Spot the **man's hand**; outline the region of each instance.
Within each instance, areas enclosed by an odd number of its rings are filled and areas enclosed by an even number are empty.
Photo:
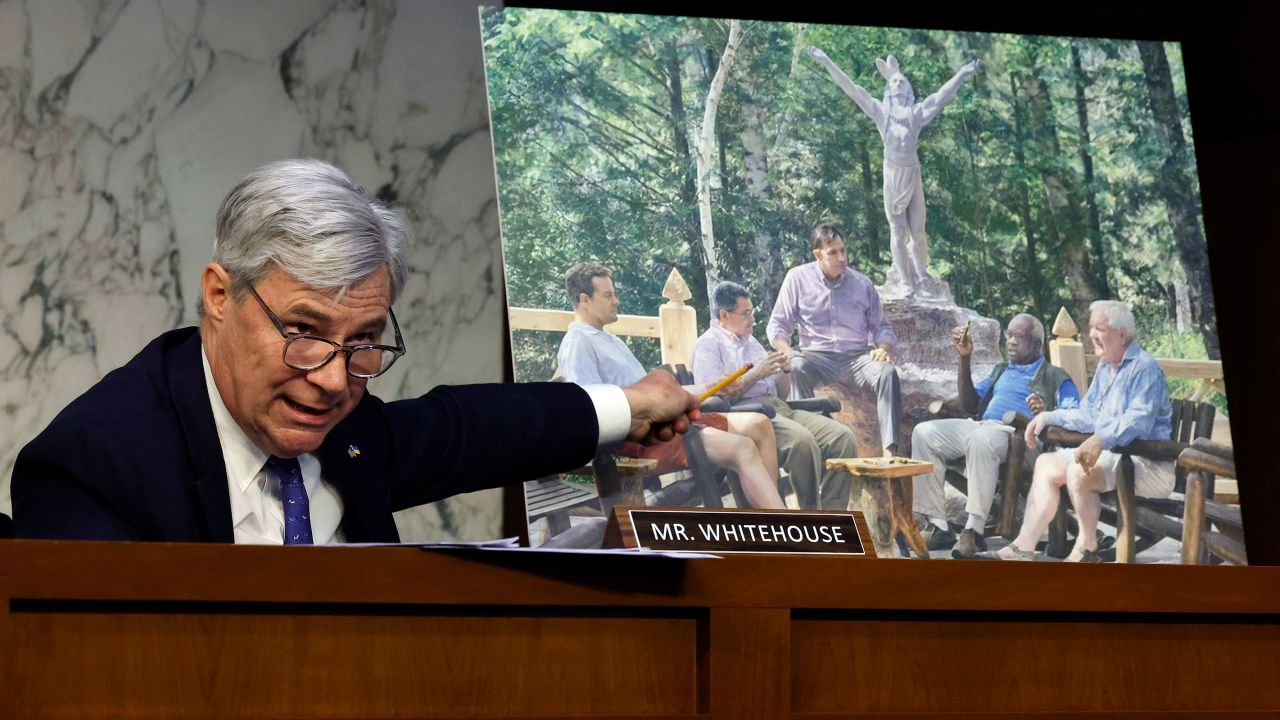
[[[680,386],[670,373],[655,369],[633,385],[623,389],[631,410],[631,428],[626,439],[646,445],[652,445],[674,439],[677,435],[687,432],[691,422],[701,418],[696,397]]]
[[[1028,424],[1025,433],[1025,440],[1026,444],[1029,449],[1036,449],[1038,442],[1038,438],[1046,424],[1044,415],[1037,415]]]
[[[805,54],[809,57],[815,60],[820,61],[827,59],[829,57],[821,50],[812,46],[805,49]]]
[[[728,397],[737,397],[760,381],[782,372],[789,372],[790,364],[789,359],[784,351],[775,351],[765,355],[753,363],[753,367],[741,377],[722,389],[718,394]]]
[[[982,67],[981,60],[975,59],[961,67],[961,71],[966,77],[970,77],[976,74]]]
[[[1035,393],[1031,393],[1025,400],[1031,412],[1033,417],[1038,415],[1046,409],[1046,403],[1043,397]]]
[[[1074,456],[1075,461],[1079,463],[1085,472],[1089,472],[1095,465],[1103,449],[1102,441],[1096,435],[1092,435],[1076,449]]]
[[[782,351],[775,351],[764,356],[758,360],[753,368],[748,374],[759,373],[755,379],[758,380],[764,379],[781,372],[788,372],[790,368],[790,356]]]
[[[872,350],[869,355],[870,359],[875,362],[880,362],[893,363],[888,345],[882,345]]]
[[[963,358],[971,355],[974,349],[973,340],[969,332],[969,325],[953,328],[951,333],[952,343],[957,355]]]
[[[744,381],[748,374],[734,381],[728,385],[721,389],[718,395],[722,395],[728,397],[736,397],[740,395],[744,392],[746,386]]]
[[[792,360],[802,354],[802,351],[792,348],[789,343],[784,343],[778,340],[775,344],[777,352],[781,354],[783,359],[782,371],[786,373],[790,373],[792,369]]]

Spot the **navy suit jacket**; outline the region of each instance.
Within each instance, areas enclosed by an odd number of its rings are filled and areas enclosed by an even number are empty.
[[[45,430],[21,451],[15,464],[12,483],[15,535],[26,538],[138,540],[193,542],[233,542],[228,482],[203,372],[200,335],[195,327],[167,332],[66,407]],[[317,452],[325,479],[335,485],[344,503],[341,525],[348,542],[397,542],[392,512],[452,495],[538,477],[587,463],[595,453],[598,431],[595,409],[583,389],[568,383],[439,387],[420,398],[386,403],[367,393],[348,417],[333,428]]]

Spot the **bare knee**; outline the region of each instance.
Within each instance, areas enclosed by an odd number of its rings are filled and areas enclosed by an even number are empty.
[[[1066,483],[1069,491],[1073,493],[1090,492],[1097,492],[1099,489],[1097,479],[1092,472],[1085,471],[1079,463],[1072,463],[1067,467],[1066,474]]]
[[[1036,463],[1033,478],[1033,484],[1048,485],[1054,487],[1060,487],[1067,482],[1067,466],[1061,459],[1052,454],[1046,454],[1039,457]]]
[[[771,438],[774,433],[772,424],[768,417],[760,413],[752,412],[740,413],[729,414],[729,428],[731,432],[751,438],[758,444]]]
[[[751,459],[752,455],[758,456],[754,442],[749,438],[738,434],[719,432],[712,433],[704,430],[703,434],[704,446],[710,459],[721,464],[732,464],[736,468]]]

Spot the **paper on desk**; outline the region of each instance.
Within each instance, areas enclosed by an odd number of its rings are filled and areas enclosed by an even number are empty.
[[[713,554],[681,551],[655,551],[639,548],[597,549],[555,548],[542,547],[532,548],[518,546],[518,538],[510,537],[480,541],[454,541],[403,543],[350,543],[346,547],[413,547],[428,551],[439,550],[455,551],[459,550],[472,551],[581,555],[617,555],[637,557],[657,557],[681,559],[693,559],[704,558],[719,559],[723,556]]]
[[[693,559],[704,558],[721,559],[720,555],[681,551],[654,551],[641,548],[592,549],[541,547],[529,548],[516,545],[514,537],[500,541],[492,541],[488,543],[427,543],[418,545],[424,550],[457,550],[535,554],[588,555],[613,555],[635,557],[655,557],[681,559]]]
[[[518,537],[513,537],[476,541],[454,541],[391,543],[348,543],[343,545],[347,547],[409,547],[427,549],[471,549],[494,548],[513,548],[518,547]]]

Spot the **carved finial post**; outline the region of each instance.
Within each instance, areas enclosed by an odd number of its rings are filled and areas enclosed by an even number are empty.
[[[693,348],[697,338],[697,323],[695,310],[684,303],[693,296],[687,283],[677,270],[673,267],[663,288],[663,295],[668,301],[660,307],[658,311],[662,360],[664,364],[683,364],[689,368],[691,361]]]
[[[1079,329],[1065,308],[1061,308],[1053,324],[1052,333],[1055,337],[1049,343],[1049,359],[1051,363],[1060,367],[1066,371],[1076,385],[1082,396],[1088,387],[1083,343],[1078,339]]]

